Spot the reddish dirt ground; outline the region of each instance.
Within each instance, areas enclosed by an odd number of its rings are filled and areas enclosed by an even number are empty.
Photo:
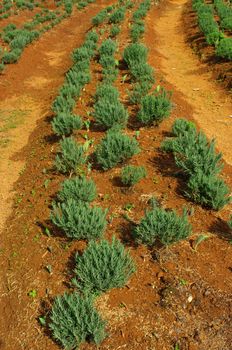
[[[166,20],[175,4],[165,1],[160,5],[152,8],[147,18],[145,41],[150,50],[149,62],[156,70],[156,84],[161,84],[173,92],[174,109],[170,119],[164,121],[159,128],[141,128],[139,138],[142,151],[129,162],[147,167],[148,176],[137,185],[133,191],[125,191],[118,180],[120,166],[104,173],[93,168],[90,175],[96,183],[99,195],[96,203],[109,209],[109,215],[114,214],[113,220],[109,222],[106,232],[107,239],[116,234],[130,248],[137,265],[137,271],[125,288],[110,291],[98,299],[97,306],[103,317],[107,320],[109,337],[99,346],[101,350],[127,349],[132,350],[172,350],[178,345],[180,350],[230,350],[232,341],[230,326],[231,322],[232,251],[231,234],[226,223],[231,212],[231,205],[217,213],[186,201],[182,193],[185,187],[185,180],[178,175],[178,171],[171,156],[162,153],[159,149],[160,143],[169,132],[175,118],[183,117],[195,120],[207,133],[207,128],[196,117],[196,111],[203,98],[191,99],[184,89],[184,72],[176,79],[170,74],[168,61],[165,57],[164,33],[160,32],[162,21]],[[10,206],[5,204],[14,181],[14,203],[12,211],[2,232],[1,245],[1,271],[0,312],[4,321],[0,326],[0,348],[5,350],[58,349],[48,333],[38,322],[38,317],[47,313],[55,296],[70,288],[75,252],[87,246],[84,242],[69,242],[49,221],[50,205],[64,177],[53,170],[53,163],[59,140],[53,136],[50,125],[51,117],[50,106],[57,93],[65,72],[71,63],[69,56],[73,48],[81,44],[85,33],[90,26],[90,18],[109,1],[98,1],[81,14],[76,13],[34,44],[28,47],[17,65],[11,65],[1,80],[2,109],[11,106],[15,110],[27,110],[23,124],[12,130],[12,140],[2,151],[2,172],[4,195],[1,212],[8,215]],[[175,208],[179,213],[183,205],[188,207],[194,234],[187,240],[165,249],[157,248],[151,251],[142,246],[136,246],[131,236],[133,225],[141,219],[152,195],[156,196],[165,208]],[[96,61],[91,64],[92,80],[87,86],[76,106],[78,113],[85,119],[87,110],[91,110],[94,93],[101,74],[99,65]],[[127,90],[131,88],[128,78],[123,84],[122,77],[129,73],[122,67],[116,85],[120,89],[122,101],[127,104]],[[210,86],[211,91],[215,92],[215,99],[222,95],[221,89],[203,76],[197,75],[197,87]],[[129,42],[128,22],[130,14],[123,25],[119,38],[120,52]],[[223,177],[232,189],[232,167],[225,162]],[[91,129],[88,136],[97,142],[104,136],[102,132]],[[192,64],[199,64],[183,40],[184,49],[183,56],[190,54]],[[194,244],[201,233],[208,236],[195,250]],[[129,213],[123,209],[127,203],[133,203],[134,207]],[[28,292],[34,289],[38,292],[36,298],[29,298]],[[95,349],[95,345],[83,344],[81,350]],[[126,133],[134,136],[136,128],[131,125]],[[79,141],[83,140],[84,130],[74,135]],[[53,233],[50,237],[45,234],[45,226]],[[227,104],[222,104],[220,111],[227,112]],[[129,107],[132,118],[136,111],[134,107]],[[53,267],[50,275],[45,267],[49,265]],[[174,53],[171,45],[166,57]],[[217,137],[222,136],[218,127]],[[32,63],[28,67],[29,56]],[[131,220],[125,219],[126,213]],[[107,36],[107,30],[101,37]],[[222,144],[218,142],[219,151]],[[21,174],[17,181],[19,170]]]

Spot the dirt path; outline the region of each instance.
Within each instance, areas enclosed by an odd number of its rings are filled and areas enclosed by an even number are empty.
[[[22,148],[27,144],[29,136],[35,127],[38,120],[47,116],[50,112],[50,106],[64,77],[64,74],[71,64],[70,54],[73,49],[78,46],[83,39],[86,32],[91,26],[91,18],[109,1],[98,1],[97,3],[90,6],[85,10],[81,12],[77,11],[69,18],[65,20],[50,32],[45,33],[41,39],[28,47],[17,64],[7,67],[4,75],[0,76],[0,94],[1,98],[0,105],[0,174],[1,180],[0,203],[0,232],[3,227],[4,223],[10,212],[14,195],[13,189],[13,185],[23,170],[25,159],[20,159],[17,155]]]
[[[184,9],[188,0],[169,0],[163,4],[165,7],[160,13],[159,18],[154,21],[155,14],[157,10],[153,9],[150,13],[147,21],[149,37],[150,47],[154,47],[158,53],[161,60],[162,70],[166,80],[174,86],[175,90],[181,93],[183,98],[193,109],[193,117],[209,138],[216,137],[217,141],[217,147],[223,154],[224,159],[228,164],[232,165],[231,139],[232,135],[232,111],[231,96],[219,87],[212,79],[211,73],[206,71],[204,64],[200,63],[197,57],[186,42],[186,37],[184,31],[182,18]]]

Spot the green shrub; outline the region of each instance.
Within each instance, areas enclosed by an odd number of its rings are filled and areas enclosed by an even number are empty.
[[[114,82],[117,78],[118,74],[118,69],[115,67],[107,67],[109,68],[104,68],[102,72],[103,76],[103,83],[106,84],[110,84]]]
[[[147,211],[144,217],[141,221],[139,225],[135,229],[134,234],[137,241],[152,246],[158,241],[165,245],[169,245],[178,241],[186,238],[190,235],[192,230],[191,226],[188,222],[186,210],[185,209],[182,216],[178,216],[174,210],[170,211],[157,207],[154,207],[151,211]]]
[[[125,7],[121,7],[117,9],[110,15],[109,19],[109,23],[115,23],[113,24],[119,23],[123,21],[125,17],[125,13],[126,9]]]
[[[216,50],[216,54],[217,56],[231,60],[232,60],[232,38],[226,38],[221,40],[217,46]]]
[[[217,154],[215,151],[215,140],[208,142],[208,141],[204,133],[202,132],[197,133],[196,129],[192,129],[182,134],[175,140],[173,144],[174,148],[174,152],[176,165],[182,169],[186,174],[190,175],[201,172],[206,175],[214,175],[218,174],[221,170],[223,166],[221,159],[222,159],[222,153]]]
[[[97,15],[92,18],[92,23],[94,26],[98,26],[104,22],[107,17],[107,11],[104,9],[97,14]]]
[[[68,173],[73,171],[73,172],[77,171],[78,166],[82,165],[86,162],[86,158],[84,149],[82,145],[78,145],[75,140],[71,137],[67,137],[60,141],[60,146],[61,150],[59,154],[56,156],[55,161],[55,165],[58,171],[62,173]]]
[[[63,97],[62,95],[58,95],[53,103],[52,108],[53,111],[58,114],[64,113],[69,114],[71,114],[73,109],[76,104],[76,101],[70,96]]]
[[[132,40],[132,42],[136,43],[141,37],[144,33],[145,31],[145,27],[143,22],[142,21],[138,21],[134,23],[132,27],[130,32],[130,36]]]
[[[91,53],[88,48],[84,47],[80,47],[80,48],[75,49],[72,54],[72,58],[74,62],[74,63],[80,61],[84,61],[89,64],[91,56]]]
[[[136,103],[141,103],[142,98],[148,93],[151,88],[153,84],[151,82],[144,80],[146,81],[141,81],[137,83],[134,85],[132,93],[129,93],[129,98],[131,103],[138,104]]]
[[[110,39],[107,39],[103,41],[102,44],[99,49],[99,55],[102,56],[113,56],[117,48],[116,42],[114,40]]]
[[[155,80],[154,79],[153,73],[154,73],[153,69],[149,64],[145,63],[140,63],[132,66],[130,72],[133,78],[138,82],[149,82],[153,84]]]
[[[128,281],[133,272],[135,272],[135,265],[128,251],[126,251],[122,243],[114,237],[111,244],[106,240],[102,240],[98,243],[90,241],[82,256],[76,255],[76,265],[75,272],[77,276],[73,281],[75,285],[81,288],[82,290],[95,293],[104,292],[112,288],[119,288],[124,286]]]
[[[108,68],[114,68],[115,66],[115,61],[114,56],[110,56],[104,55],[100,57],[99,62],[102,67],[107,69]]]
[[[93,201],[97,196],[96,186],[93,180],[84,178],[86,177],[76,177],[74,178],[65,180],[62,184],[61,186],[61,190],[59,191],[57,196],[60,201],[64,202],[68,200],[68,199],[72,199],[76,201],[80,201],[89,202]]]
[[[138,166],[128,165],[123,168],[121,172],[121,179],[122,183],[126,186],[132,186],[139,182],[139,181],[145,177],[146,177],[146,169],[142,166]]]
[[[116,130],[108,131],[108,132],[101,142],[97,147],[96,151],[96,155],[97,163],[105,170],[112,168],[118,164],[130,158],[135,154],[139,153],[140,150],[138,144],[137,140],[121,133],[120,131]]]
[[[101,84],[99,85],[98,85],[96,90],[95,97],[94,97],[96,102],[97,101],[100,99],[105,98],[109,100],[114,100],[112,101],[118,100],[119,96],[119,92],[117,88],[109,84]]]
[[[164,119],[170,115],[171,108],[170,95],[168,96],[166,91],[163,88],[160,92],[153,95],[148,95],[144,97],[142,97],[141,102],[141,107],[137,115],[137,119],[141,122],[146,125],[148,125],[152,124],[157,125],[163,121],[163,119]]]
[[[126,47],[123,53],[123,58],[129,68],[130,68],[136,65],[146,63],[147,59],[148,50],[144,45],[137,43],[133,43]]]
[[[78,349],[81,343],[88,341],[92,341],[98,345],[106,337],[105,328],[105,323],[101,318],[93,304],[93,297],[89,295],[81,296],[77,293],[68,294],[64,293],[63,295],[55,298],[50,317],[51,321],[49,324],[54,339],[60,343],[66,350]]]
[[[95,30],[93,30],[89,31],[86,35],[85,40],[85,42],[92,41],[92,42],[97,43],[98,39],[99,39],[99,35],[98,34]]]
[[[52,122],[52,126],[54,133],[60,136],[66,136],[71,134],[73,130],[77,130],[81,129],[83,124],[82,121],[80,117],[76,115],[64,113],[60,113],[62,114],[59,114],[54,118]]]
[[[226,30],[230,30],[231,32],[232,28],[232,16],[228,16],[228,17],[223,18],[220,23],[221,28],[225,29]]]
[[[97,124],[102,127],[106,129],[108,129],[116,125],[120,125],[121,127],[125,127],[127,123],[128,118],[128,114],[127,111],[121,103],[117,100],[111,100],[107,98],[101,98],[95,103],[94,108],[94,116]]]
[[[5,64],[9,64],[17,62],[21,55],[22,51],[19,49],[14,49],[9,52],[5,52],[2,57],[2,63]]]
[[[120,32],[120,27],[117,25],[113,25],[115,26],[112,26],[110,33],[111,37],[116,37]]]
[[[95,206],[96,207],[91,207],[87,204],[81,201],[77,201],[69,198],[66,202],[55,204],[53,202],[53,210],[51,213],[51,220],[53,224],[64,231],[67,237],[74,239],[82,239],[87,240],[101,238],[106,227],[106,217],[107,211]]]
[[[230,192],[228,187],[222,179],[217,177],[213,175],[206,175],[200,172],[191,176],[188,182],[188,187],[186,193],[187,197],[188,197],[195,202],[200,204],[205,207],[210,208],[214,210],[219,210],[223,208],[227,204],[231,202],[232,198],[231,196],[229,196]]]
[[[180,119],[176,119],[174,123],[172,128],[172,132],[175,136],[179,136],[185,132],[191,132],[192,129],[195,129],[196,131],[196,127],[194,123],[189,121],[185,119],[179,118]]]

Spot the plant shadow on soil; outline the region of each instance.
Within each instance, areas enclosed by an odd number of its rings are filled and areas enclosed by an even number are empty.
[[[210,232],[215,233],[219,238],[223,238],[230,241],[232,238],[232,231],[228,225],[228,223],[224,220],[220,218],[216,218],[216,221],[209,227]]]

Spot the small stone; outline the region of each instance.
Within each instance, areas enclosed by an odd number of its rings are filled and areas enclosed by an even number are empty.
[[[187,299],[188,302],[191,303],[193,299],[193,296],[190,294]]]

